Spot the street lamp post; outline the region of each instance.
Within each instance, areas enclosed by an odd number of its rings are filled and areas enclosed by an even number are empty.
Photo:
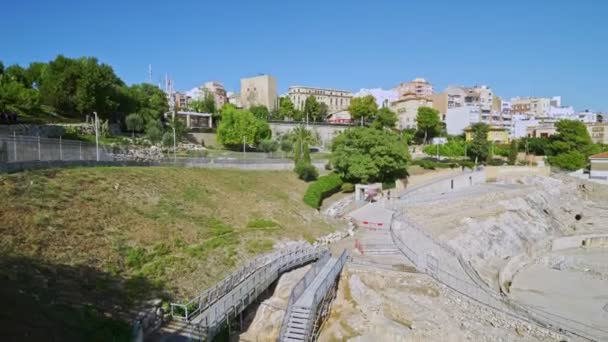
[[[176,136],[175,121],[173,124],[173,149],[174,159],[174,163],[176,163]]]
[[[95,127],[96,145],[96,160],[98,163],[100,159],[99,150],[99,133],[98,114],[95,112],[93,112],[95,119]]]

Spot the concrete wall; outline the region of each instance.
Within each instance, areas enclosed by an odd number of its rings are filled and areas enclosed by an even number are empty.
[[[485,173],[487,181],[495,181],[499,178],[503,176],[510,176],[531,175],[550,176],[550,167],[538,167],[516,166],[489,166],[484,168]]]
[[[586,235],[570,236],[556,239],[552,241],[551,251],[554,251],[575,248],[586,247],[608,247],[608,234],[590,234]]]
[[[472,185],[481,184],[486,182],[486,175],[484,171],[477,171],[473,172],[468,170],[456,175],[452,175],[440,179],[429,184],[425,184],[404,190],[408,197],[414,195],[414,196],[426,194],[438,193],[442,193],[460,189],[468,187]]]
[[[309,125],[308,129],[310,129],[319,137],[321,146],[329,148],[333,139],[343,131],[352,126],[328,125],[324,125],[321,124],[317,125]],[[288,133],[301,124],[294,123],[276,123],[274,122],[269,124],[272,131],[273,137],[274,137]]]

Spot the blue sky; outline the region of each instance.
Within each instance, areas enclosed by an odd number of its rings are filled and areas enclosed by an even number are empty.
[[[187,90],[208,80],[219,80],[230,90],[238,90],[240,77],[268,72],[276,77],[281,93],[294,84],[348,89],[355,91],[361,88],[390,87],[416,77],[426,77],[440,91],[450,84],[489,84],[501,97],[562,95],[563,102],[581,109],[608,110],[608,1],[596,0],[566,1],[488,1],[382,1],[263,1],[172,1],[106,0],[102,1],[21,0],[2,3],[0,59],[7,64],[52,60],[58,53],[72,57],[94,56],[113,66],[118,75],[130,84],[146,81],[148,64],[152,64],[155,83],[166,73],[171,74],[177,89]]]

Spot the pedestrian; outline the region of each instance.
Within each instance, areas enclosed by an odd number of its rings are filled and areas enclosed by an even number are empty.
[[[388,189],[387,195],[387,199],[390,200],[391,195],[391,191],[389,190]]]

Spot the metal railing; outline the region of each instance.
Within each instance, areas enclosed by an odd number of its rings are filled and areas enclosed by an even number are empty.
[[[406,219],[403,214],[395,215],[391,230],[391,234],[398,248],[418,269],[455,291],[475,301],[513,318],[540,326],[554,331],[558,333],[567,334],[592,341],[605,339],[608,334],[608,330],[603,328],[557,315],[536,307],[513,302],[475,279],[476,271],[467,269],[471,266],[461,260],[458,253],[443,243],[434,239],[420,227]]]
[[[330,257],[329,250],[318,259],[312,267],[304,276],[293,288],[289,297],[283,320],[278,340],[282,341],[284,337],[287,330],[289,320],[295,304],[302,294],[315,278],[319,272],[327,262]]]
[[[278,251],[261,256],[234,272],[223,280],[186,303],[171,303],[171,311],[174,318],[187,321],[209,339],[215,335],[223,324],[240,313],[256,298],[276,280],[281,273],[319,258],[329,251],[324,247],[305,246],[291,249]]]

